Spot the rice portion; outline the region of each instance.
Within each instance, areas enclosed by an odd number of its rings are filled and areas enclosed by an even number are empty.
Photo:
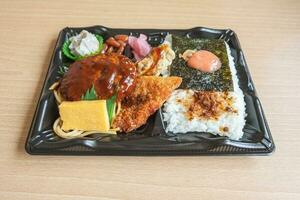
[[[244,96],[242,90],[239,88],[235,65],[231,55],[229,46],[225,43],[226,45],[230,69],[231,71],[234,90],[233,92],[201,92],[188,89],[181,89],[174,91],[165,104],[163,110],[163,119],[166,123],[166,131],[174,133],[201,132],[209,132],[216,135],[227,136],[231,139],[236,140],[240,139],[243,135],[243,128],[245,124],[245,116],[246,118]]]

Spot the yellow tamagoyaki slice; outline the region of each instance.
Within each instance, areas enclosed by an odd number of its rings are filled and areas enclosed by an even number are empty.
[[[106,104],[106,100],[94,100],[90,101],[63,101],[59,106],[59,111],[62,122],[62,129],[65,131],[72,130],[95,131],[109,131],[110,127],[109,119]]]

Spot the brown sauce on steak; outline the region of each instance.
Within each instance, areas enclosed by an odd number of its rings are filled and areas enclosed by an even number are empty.
[[[61,80],[59,89],[60,93],[65,100],[72,101],[76,101],[81,100],[82,95],[86,94],[86,91],[90,89],[94,86],[96,92],[99,99],[107,99],[117,93],[117,100],[119,101],[123,99],[133,89],[135,84],[136,70],[135,64],[128,58],[122,55],[111,53],[113,54],[102,54],[90,57],[84,59],[71,64],[68,71]]]

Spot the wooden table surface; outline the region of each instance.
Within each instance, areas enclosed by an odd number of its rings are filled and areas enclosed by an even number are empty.
[[[174,200],[191,199],[271,199],[300,199],[300,105],[300,1],[210,1],[192,1],[182,0],[173,2],[160,0],[142,1],[83,1],[79,0],[65,1],[30,1],[0,0],[0,91],[2,95],[0,99],[0,199],[62,200],[127,199],[170,199]],[[33,115],[58,32],[66,26],[88,26],[91,25],[104,25],[110,27],[135,28],[187,28],[198,26],[233,29],[238,35],[266,114],[277,148],[274,154],[267,156],[212,156],[178,157],[102,157],[92,156],[88,157],[46,156],[29,156],[24,149],[24,144]]]

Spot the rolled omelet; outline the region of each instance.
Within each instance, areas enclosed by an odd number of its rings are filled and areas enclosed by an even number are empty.
[[[94,131],[109,131],[110,127],[109,119],[106,104],[106,100],[95,100],[91,101],[63,101],[59,106],[59,111],[62,122],[62,129],[65,131],[73,130]]]

